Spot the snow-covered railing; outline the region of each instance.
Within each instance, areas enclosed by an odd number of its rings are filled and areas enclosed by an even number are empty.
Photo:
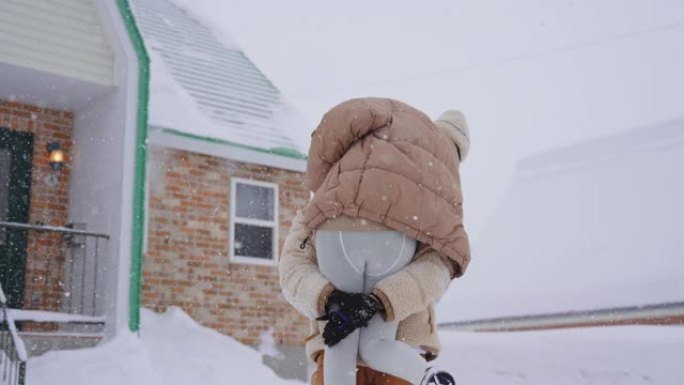
[[[15,245],[25,245],[26,261],[26,271],[20,274],[25,278],[23,282],[11,287],[5,286],[8,307],[18,309],[47,312],[58,312],[98,317],[102,315],[104,310],[103,298],[105,293],[102,264],[107,255],[109,235],[85,230],[85,224],[75,224],[67,227],[0,221],[0,229],[7,235],[13,235]]]
[[[25,346],[18,334],[16,326],[11,313],[7,306],[7,299],[0,284],[0,385],[23,385],[25,381],[27,353]]]

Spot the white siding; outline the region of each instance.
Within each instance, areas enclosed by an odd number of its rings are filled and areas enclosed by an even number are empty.
[[[113,76],[113,55],[103,32],[92,0],[0,0],[0,62],[11,64],[106,85],[111,85]]]

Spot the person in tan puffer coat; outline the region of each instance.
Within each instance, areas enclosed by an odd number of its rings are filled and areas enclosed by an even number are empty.
[[[296,214],[279,261],[280,282],[284,296],[299,312],[311,319],[311,334],[306,343],[307,354],[320,365],[312,381],[322,381],[321,370],[326,360],[321,353],[325,350],[324,335],[329,343],[336,332],[331,326],[330,300],[344,294],[321,269],[321,256],[317,255],[318,235],[328,231],[337,231],[346,257],[342,235],[363,232],[401,233],[405,239],[413,240],[409,261],[387,275],[375,280],[362,296],[366,301],[377,301],[382,323],[395,324],[395,339],[419,350],[427,361],[436,357],[440,348],[435,325],[434,304],[443,294],[451,279],[463,275],[470,259],[469,242],[464,228],[459,166],[469,151],[468,129],[463,116],[459,111],[448,111],[433,123],[425,114],[399,101],[379,98],[360,98],[344,102],[327,112],[312,137],[307,170],[307,183],[313,194],[312,200]],[[366,371],[378,368],[365,368],[373,359],[364,356],[359,348],[359,363]],[[359,321],[355,328],[362,329],[373,325],[378,317]],[[384,375],[378,378],[403,383],[399,378]],[[346,333],[340,339],[350,339]]]

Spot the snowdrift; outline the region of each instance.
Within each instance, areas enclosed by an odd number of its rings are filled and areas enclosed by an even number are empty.
[[[681,359],[684,355],[684,327],[636,326],[512,333],[483,333],[441,332],[443,353],[435,364],[451,370],[459,385],[523,384],[532,385],[564,384],[569,385],[604,384],[623,385],[657,384],[662,385],[679,385],[684,375]],[[143,309],[141,339],[128,332],[95,348],[53,352],[29,360],[27,385],[53,384],[58,385],[141,385],[296,384],[301,382],[282,380],[262,363],[261,353],[243,345],[231,338],[199,325],[178,308],[170,308],[166,313],[158,314]]]
[[[142,309],[141,338],[137,338],[133,333],[124,332],[116,338],[95,348],[65,351],[55,351],[29,360],[27,374],[27,384],[32,385],[46,384],[71,385],[176,385],[198,384],[207,385],[246,384],[302,384],[281,379],[262,363],[261,354],[231,338],[198,324],[179,308],[170,308],[166,313],[158,314],[146,309]]]
[[[624,326],[610,327],[506,333],[488,333],[442,332],[443,353],[437,361],[437,365],[447,368],[453,373],[458,385],[486,385],[501,384],[548,385],[552,384],[575,385],[681,385],[684,378],[684,367],[681,363],[684,356],[684,327],[670,326]]]

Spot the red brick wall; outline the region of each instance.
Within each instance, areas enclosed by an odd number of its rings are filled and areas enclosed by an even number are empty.
[[[280,292],[277,267],[229,263],[230,177],[237,177],[279,184],[279,251],[289,229],[296,210],[306,202],[309,194],[304,184],[304,175],[300,173],[242,163],[189,152],[151,147],[149,154],[149,196],[147,242],[143,266],[142,305],[160,311],[169,306],[179,306],[199,322],[237,339],[246,344],[258,344],[261,333],[273,327],[276,341],[287,344],[302,345],[308,331],[308,322],[286,303]]]
[[[62,226],[66,224],[69,199],[70,162],[73,144],[72,136],[74,120],[73,112],[41,108],[36,106],[0,100],[0,127],[17,131],[30,132],[34,134],[34,141],[29,222],[33,224],[40,223],[48,225]],[[24,297],[24,308],[47,310],[60,310],[62,297],[62,282],[64,257],[61,245],[60,234],[29,232]],[[44,179],[51,171],[46,154],[47,142],[59,141],[65,153],[65,167],[59,171],[59,185],[55,188],[46,186]]]

